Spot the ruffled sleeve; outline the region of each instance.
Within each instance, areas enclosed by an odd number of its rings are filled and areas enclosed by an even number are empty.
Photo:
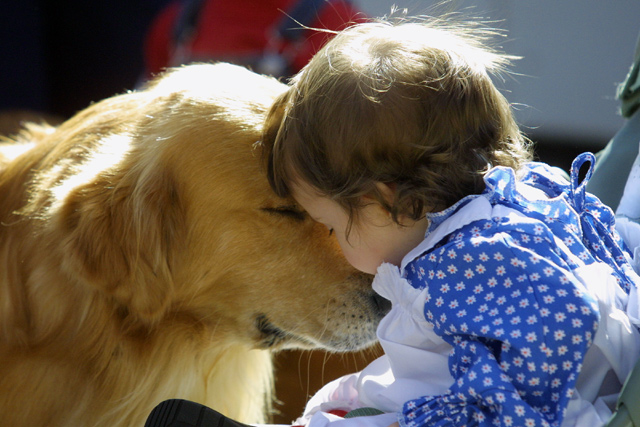
[[[553,233],[541,222],[521,217],[516,221],[507,216],[493,220],[479,221],[461,230],[441,247],[415,260],[410,266],[407,279],[411,282],[422,281],[428,284],[424,307],[425,318],[433,324],[434,331],[453,347],[449,357],[449,367],[454,383],[447,393],[412,399],[404,404],[401,421],[402,426],[487,426],[502,425],[525,426],[560,426],[586,352],[591,343],[598,325],[598,306],[573,274],[567,261],[554,243]]]
[[[465,375],[458,378],[448,394],[439,396],[430,396],[407,402],[404,407],[403,412],[402,424],[407,427],[420,426],[495,426],[498,418],[502,425],[546,426],[550,425],[541,412],[536,410],[521,398],[517,389],[506,374],[492,375],[487,374],[502,372],[500,366],[488,347],[481,345],[476,345],[473,352],[475,359],[470,362]],[[476,387],[470,385],[477,382]]]

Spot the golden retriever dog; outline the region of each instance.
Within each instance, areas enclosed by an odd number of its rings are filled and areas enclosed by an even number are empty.
[[[183,398],[206,404],[241,422],[255,423],[268,421],[273,383],[272,351],[289,348],[322,348],[338,352],[364,348],[375,339],[375,327],[388,307],[373,294],[370,277],[358,273],[345,262],[334,238],[296,206],[293,200],[275,197],[263,171],[259,144],[264,117],[274,98],[287,88],[280,82],[228,64],[187,66],[167,73],[145,88],[98,102],[57,127],[33,125],[0,147],[0,412],[3,426],[142,426],[151,409],[164,399]]]

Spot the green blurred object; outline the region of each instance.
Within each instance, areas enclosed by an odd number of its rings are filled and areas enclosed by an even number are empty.
[[[384,412],[381,411],[377,409],[368,407],[364,407],[366,408],[359,408],[351,411],[347,413],[344,417],[345,418],[351,418],[363,416],[370,416],[383,414]]]
[[[624,125],[613,137],[604,149],[597,154],[597,160],[593,175],[586,188],[603,202],[615,211],[622,196],[627,177],[638,153],[638,145],[640,137],[640,39],[638,39],[633,64],[625,80],[619,87],[616,97],[621,101],[620,114],[627,119]]]
[[[633,370],[627,378],[623,387],[616,406],[616,410],[605,427],[640,427],[640,362],[637,362]]]
[[[593,176],[587,185],[587,190],[600,198],[602,202],[608,205],[615,210],[620,202],[629,172],[638,153],[638,145],[640,137],[640,39],[639,37],[632,67],[624,82],[619,88],[617,95],[621,102],[620,110],[623,117],[628,119],[607,145],[597,156],[597,161]],[[640,427],[640,362],[637,362],[633,370],[627,378],[623,387],[616,406],[616,410],[605,427]]]
[[[621,113],[623,117],[629,118],[637,111],[640,106],[640,37],[639,39],[636,48],[633,65],[623,84],[619,88],[617,96],[621,101]]]

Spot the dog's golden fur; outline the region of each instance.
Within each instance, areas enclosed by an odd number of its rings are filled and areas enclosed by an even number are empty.
[[[259,144],[264,117],[273,99],[287,87],[275,80],[226,64],[189,66],[166,74],[146,89],[117,96],[92,105],[58,127],[31,126],[12,141],[0,145],[0,412],[4,426],[141,426],[152,407],[166,398],[185,398],[207,404],[242,422],[264,422],[268,414],[272,377],[271,350],[283,348],[324,348],[341,351],[364,347],[375,338],[375,325],[384,313],[370,289],[370,278],[358,274],[343,259],[336,243],[324,227],[313,222],[289,200],[275,197],[261,168]]]

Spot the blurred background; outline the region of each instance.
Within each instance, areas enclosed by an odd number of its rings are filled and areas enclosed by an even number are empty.
[[[600,149],[623,123],[615,96],[617,84],[623,81],[630,68],[639,31],[640,2],[633,0],[606,2],[595,0],[541,0],[524,2],[503,0],[456,0],[444,2],[413,0],[306,1],[306,9],[317,8],[322,18],[314,19],[293,11],[296,0],[130,0],[22,0],[18,2],[4,1],[0,7],[0,110],[25,109],[67,117],[97,100],[135,88],[151,72],[180,55],[158,51],[180,38],[200,38],[200,51],[191,57],[206,60],[209,53],[227,60],[214,46],[208,53],[202,46],[204,42],[232,45],[250,31],[274,32],[274,27],[286,12],[308,25],[338,28],[342,20],[387,15],[393,4],[407,9],[410,15],[429,14],[452,10],[493,22],[493,26],[506,30],[499,43],[507,53],[523,57],[513,67],[513,74],[498,84],[517,108],[517,116],[525,131],[538,145],[538,151],[543,160],[563,166],[579,151]],[[272,25],[251,23],[257,16],[268,14],[274,11]],[[297,41],[297,46],[308,54],[319,46],[308,47]],[[191,2],[191,15],[176,10]],[[310,34],[298,31],[295,37],[307,38]],[[290,20],[287,27],[292,28],[296,25]],[[221,40],[216,34],[228,34]],[[303,64],[303,55],[295,61]]]
[[[525,132],[535,143],[539,159],[566,169],[575,155],[586,150],[599,151],[625,122],[619,113],[620,102],[616,98],[616,89],[630,71],[640,30],[640,1],[562,0],[511,1],[505,0],[452,1],[396,0],[131,0],[3,0],[0,6],[0,133],[12,132],[19,121],[44,115],[52,122],[64,120],[93,102],[138,87],[151,76],[166,67],[191,61],[216,60],[234,61],[285,79],[302,66],[326,39],[325,35],[297,29],[294,20],[311,27],[338,30],[349,22],[388,14],[393,4],[408,10],[409,15],[432,14],[455,11],[484,20],[506,32],[497,42],[508,54],[521,56],[505,80],[496,82],[516,108],[516,115]],[[273,421],[287,423],[300,412],[308,396],[324,383],[341,375],[361,368],[380,351],[373,350],[363,355],[330,355],[319,352],[285,352],[277,357],[279,409],[283,412]]]

